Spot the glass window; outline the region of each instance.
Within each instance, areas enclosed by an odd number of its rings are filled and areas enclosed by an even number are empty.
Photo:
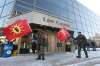
[[[3,8],[4,7],[1,7],[0,10],[0,16]]]
[[[78,6],[77,2],[73,2],[73,4],[74,8],[78,8]]]
[[[69,11],[68,16],[71,20],[72,15],[71,11],[70,13]]]
[[[61,2],[60,0],[58,4],[63,7],[64,7],[68,8],[65,6],[68,6],[69,5],[67,1],[68,0],[62,0]],[[59,4],[62,2],[64,4]]]
[[[68,14],[68,10],[73,11],[73,8],[69,6],[68,2],[69,4],[70,2],[68,1],[72,1],[70,0],[66,1],[68,0],[57,1],[59,0],[46,0],[40,1],[42,0],[36,0],[36,6],[34,6],[40,9],[46,10],[48,12],[54,14],[52,15],[60,16],[60,18],[64,18],[61,16],[67,17],[68,16],[67,12]]]
[[[79,32],[83,31],[80,29],[80,27],[76,30]]]
[[[0,27],[5,27],[3,25],[4,21],[5,20],[1,18],[0,21]]]
[[[59,9],[57,5],[51,1],[47,0],[41,1],[42,0],[37,0],[37,2],[36,6],[40,8],[48,11],[52,13],[57,14],[59,10],[57,9]]]
[[[5,5],[1,16],[2,16],[2,17],[10,14],[13,8],[14,3],[12,1],[12,3]]]
[[[19,15],[30,12],[33,10],[33,6],[35,6],[33,5],[34,0],[29,0],[29,3],[28,0],[18,0],[16,1],[16,5],[14,6],[14,9],[17,13],[16,15]],[[30,3],[30,2],[32,2]],[[32,4],[31,3],[32,3]]]
[[[76,16],[75,18],[76,22],[78,25],[82,24],[80,18],[80,16]]]
[[[22,1],[18,1],[17,0],[16,5],[25,6],[23,7],[33,8],[33,2],[32,4],[27,2]],[[29,0],[29,1],[30,1],[31,0]]]
[[[34,2],[34,0],[17,0],[19,1],[23,1],[24,2],[32,5]]]
[[[2,19],[3,23],[2,21],[2,26],[4,27],[10,23],[8,23],[9,21],[10,16],[5,16],[7,17],[3,17]]]
[[[77,14],[78,13],[78,9],[74,8],[74,13]]]
[[[75,23],[73,23],[73,28],[76,29],[77,29],[77,24]]]
[[[0,0],[0,7],[4,5],[5,0]]]
[[[67,6],[69,11],[73,12],[74,9],[70,6]]]
[[[75,17],[73,11],[71,14],[71,18],[74,22],[75,21]]]
[[[64,10],[63,11],[62,13],[61,11],[61,16],[64,16],[62,17],[68,18],[68,11]]]
[[[6,4],[11,2],[16,0],[6,0]]]
[[[15,7],[15,11],[17,11],[19,13],[24,14],[22,13],[26,13],[30,11],[32,11],[28,9],[18,5],[16,6]]]
[[[71,5],[72,5],[72,1],[70,0],[66,0],[67,3]]]

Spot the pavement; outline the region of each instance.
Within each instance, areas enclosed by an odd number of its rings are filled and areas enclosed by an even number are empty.
[[[42,61],[44,60],[36,60],[37,55],[30,54],[17,56],[6,58],[0,58],[0,66],[100,66],[100,51],[99,50],[95,51],[88,51],[89,57],[90,58],[85,58],[85,56],[82,50],[82,58],[76,58],[77,52],[76,50],[74,53],[67,52],[61,53],[62,52],[58,53],[50,54],[46,55],[46,60]]]

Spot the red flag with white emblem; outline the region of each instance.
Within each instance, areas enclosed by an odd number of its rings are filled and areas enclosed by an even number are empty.
[[[15,23],[14,23],[3,29],[3,33],[9,41],[12,41],[16,39],[17,38],[19,38],[23,36],[28,34],[28,33],[32,32],[32,31],[28,23],[27,19],[22,19],[24,20],[16,20]]]

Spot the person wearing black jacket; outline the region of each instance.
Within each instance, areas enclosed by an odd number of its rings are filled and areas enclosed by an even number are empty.
[[[35,55],[35,53],[37,42],[37,36],[35,35],[33,35],[32,44],[32,50]]]
[[[93,39],[91,42],[91,44],[94,52],[95,50],[96,52],[96,43]]]
[[[78,48],[78,54],[77,58],[81,58],[81,50],[82,48],[85,54],[86,58],[88,58],[88,54],[86,48],[87,41],[86,37],[82,34],[80,33],[82,32],[78,32],[78,35],[75,39],[77,40]]]

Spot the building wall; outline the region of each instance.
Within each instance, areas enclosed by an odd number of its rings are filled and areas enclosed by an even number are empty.
[[[72,26],[71,23],[65,21],[57,18],[53,16],[48,15],[41,13],[33,11],[32,12],[19,16],[18,16],[14,18],[9,19],[9,20],[10,21],[6,22],[5,27],[8,25],[12,24],[14,22],[19,19],[27,19],[29,23],[40,24],[40,25],[44,25],[52,27],[61,28],[64,26],[65,27],[67,27],[67,29],[72,30]]]
[[[96,41],[94,42],[96,42],[96,46],[99,47],[100,47],[100,34],[95,34],[94,36],[89,39]]]
[[[14,0],[0,0],[0,27],[5,27],[3,25],[6,23],[10,16],[15,2]]]
[[[80,31],[84,34],[85,34],[88,39],[91,37],[93,37],[96,33],[100,34],[100,30],[99,32],[100,26],[100,16],[97,15],[93,12],[78,2],[76,1],[78,0],[60,0],[62,1],[54,0],[42,0],[44,1],[40,0],[0,0],[0,27],[4,27],[4,25],[6,26],[10,24],[11,23],[13,23],[15,18],[13,18],[10,22],[9,19],[16,16],[19,16],[20,19],[24,14],[28,13],[28,14],[26,14],[30,16],[23,16],[26,18],[30,18],[29,21],[29,22],[36,23],[40,24],[40,21],[37,20],[41,20],[41,23],[42,25],[46,24],[45,25],[56,27],[54,26],[59,27],[56,24],[56,19],[57,21],[57,22],[61,22],[60,25],[61,27],[61,24],[66,25],[64,24],[68,24],[67,27],[70,24],[71,25],[69,29],[72,28],[70,29],[74,30],[74,35],[76,36],[78,31]],[[42,19],[50,21],[54,20],[53,22],[55,23],[50,23],[49,21],[49,24],[45,22],[44,23]],[[39,14],[33,13],[31,14],[33,15],[29,15],[29,13],[33,11],[39,13]],[[46,17],[41,17],[41,15],[43,15]],[[37,16],[42,18],[38,19],[40,18],[37,18]],[[53,16],[54,18],[51,17]],[[47,19],[50,18],[49,20]],[[36,20],[37,22],[34,21]],[[44,15],[45,14],[47,15]]]
[[[56,18],[56,17],[41,13],[33,11],[34,12],[26,13],[28,14],[24,14],[20,16],[19,16],[9,19],[9,20],[5,25],[5,27],[11,24],[17,20],[20,19],[27,19],[29,23],[38,24],[42,26],[48,26],[52,28],[52,27],[55,28],[60,28],[64,26],[65,28],[66,26],[68,30],[72,30],[72,25],[68,22],[64,22],[66,21]],[[53,52],[58,51],[57,48],[58,50],[57,45],[57,43],[58,41],[56,37],[56,31],[53,32],[52,30],[48,30],[47,35],[48,33],[48,42],[49,48],[48,49],[49,51],[47,52]],[[63,48],[61,46],[60,50],[62,48],[63,49],[64,48],[66,47],[64,45]],[[33,29],[34,31],[34,27],[33,25]],[[65,50],[61,50],[63,51]],[[45,30],[44,29],[44,31],[45,31]]]
[[[1,0],[0,3],[0,27],[4,27],[4,25],[5,25],[8,20],[9,22],[9,18],[21,15],[27,13],[31,12],[32,11],[38,11],[38,12],[47,14],[51,16],[58,17],[56,18],[61,19],[65,21],[66,22],[71,23],[72,27],[71,28],[76,32],[74,32],[76,37],[77,34],[76,34],[79,30],[80,31],[85,34],[87,38],[91,37],[95,35],[95,33],[100,33],[99,28],[100,30],[100,28],[99,24],[100,26],[99,20],[100,22],[100,17],[87,8],[81,4],[76,1],[78,0],[60,0],[62,1],[54,0],[42,0],[44,1],[38,0]]]

